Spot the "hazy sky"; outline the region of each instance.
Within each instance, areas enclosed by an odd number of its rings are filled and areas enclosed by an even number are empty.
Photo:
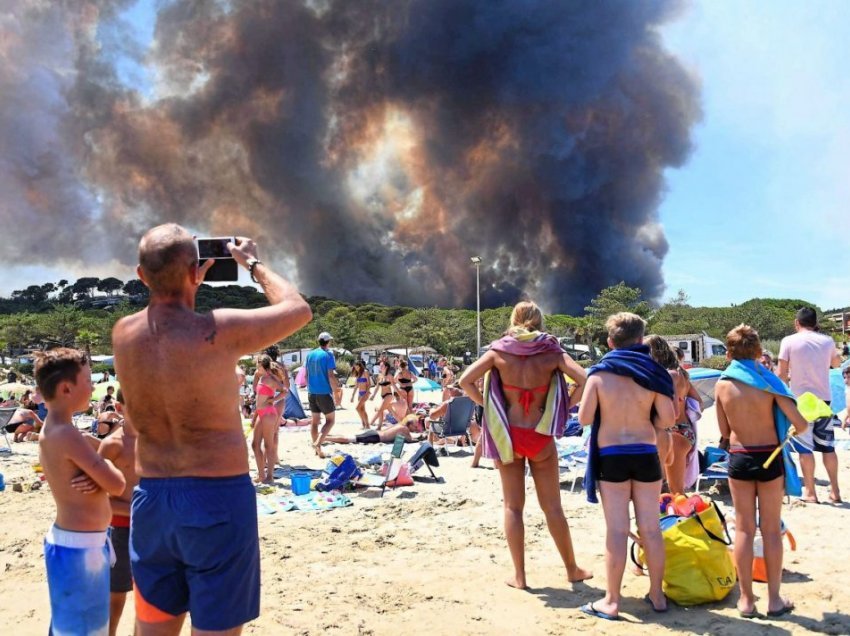
[[[809,299],[824,308],[850,305],[850,279],[842,273],[850,245],[850,85],[845,68],[850,56],[850,2],[835,0],[800,3],[789,0],[711,1],[695,2],[662,32],[668,47],[701,82],[704,119],[694,132],[695,150],[685,167],[668,172],[668,191],[659,213],[671,248],[663,266],[669,296],[684,288],[695,305],[723,305],[757,297],[792,297]],[[76,278],[84,272],[24,266],[0,268],[0,293],[4,295],[29,284]],[[141,38],[151,38],[153,19],[149,0],[145,0],[130,13]],[[138,86],[153,80],[149,70],[124,66],[122,76]],[[128,278],[131,272],[105,269],[90,274]],[[6,241],[14,238],[5,230]]]

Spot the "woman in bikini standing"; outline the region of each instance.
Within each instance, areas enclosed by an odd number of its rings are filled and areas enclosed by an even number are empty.
[[[355,385],[352,392],[351,401],[353,403],[356,395],[358,400],[355,409],[361,419],[362,429],[370,429],[368,417],[366,410],[366,404],[369,398],[369,391],[371,387],[371,380],[364,363],[360,360],[354,363],[352,371],[355,381]]]
[[[658,435],[659,453],[669,492],[675,494],[685,493],[685,472],[688,454],[694,447],[696,440],[694,427],[688,419],[685,406],[685,401],[692,389],[687,371],[680,367],[678,358],[669,343],[659,336],[651,335],[644,338],[644,344],[649,345],[651,357],[669,372],[674,382],[675,396],[674,404],[676,424],[671,428],[664,441],[664,435]]]
[[[392,396],[395,385],[395,378],[390,363],[386,360],[382,360],[380,364],[380,372],[376,382],[375,389],[369,399],[374,398],[378,391],[381,390],[381,397],[382,401],[371,421],[370,425],[377,421],[377,430],[381,430],[383,423],[384,413],[388,410],[392,401]]]
[[[395,375],[395,380],[399,389],[404,392],[408,407],[409,410],[412,410],[413,404],[413,384],[415,381],[415,377],[410,370],[407,361],[402,359],[399,362],[397,371]]]
[[[280,414],[275,402],[276,395],[284,390],[284,383],[282,379],[280,370],[268,355],[263,355],[258,358],[257,374],[259,378],[256,384],[256,421],[252,444],[258,471],[257,482],[271,483],[273,479],[274,468],[277,461],[277,453],[276,442],[279,430]]]
[[[515,573],[506,583],[510,586],[526,590],[523,510],[525,502],[525,476],[527,461],[535,484],[538,500],[546,518],[547,525],[566,568],[568,581],[575,582],[591,578],[591,573],[577,566],[569,529],[561,504],[557,450],[552,436],[535,431],[546,411],[549,390],[558,390],[561,398],[574,402],[579,401],[586,378],[585,371],[561,350],[556,338],[543,332],[543,316],[537,305],[531,302],[520,302],[514,308],[509,329],[505,337],[492,343],[488,352],[468,367],[458,383],[473,401],[487,409],[484,396],[477,386],[477,380],[491,370],[488,399],[493,402],[501,398],[507,419],[509,439],[508,445],[513,455],[512,461],[504,462],[485,445],[484,453],[493,459],[501,478],[504,501],[505,531]],[[556,374],[567,374],[579,385],[572,398],[565,396]],[[485,422],[483,434],[487,443],[489,422]],[[494,382],[500,383],[501,391],[493,387]]]

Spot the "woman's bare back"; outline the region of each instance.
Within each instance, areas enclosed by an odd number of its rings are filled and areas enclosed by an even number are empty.
[[[532,356],[519,356],[496,351],[491,351],[494,358],[493,365],[499,371],[508,408],[508,415],[511,426],[534,427],[539,421],[545,405],[553,373],[561,369],[563,354],[554,353],[545,353]],[[531,399],[527,415],[520,401],[521,392],[513,389],[505,388],[506,386],[524,389],[540,389],[531,393]]]

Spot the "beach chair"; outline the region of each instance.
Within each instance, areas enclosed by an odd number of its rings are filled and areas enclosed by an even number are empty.
[[[724,481],[728,482],[728,460],[729,456],[728,452],[716,447],[708,447],[705,450],[705,457],[706,469],[699,473],[695,486],[695,492],[701,492],[700,485],[703,480],[720,481]]]
[[[431,466],[439,467],[439,461],[436,453],[430,442],[422,442],[419,447],[410,458],[408,462],[411,476],[424,465],[428,470],[435,481],[439,481]]]
[[[381,487],[381,498],[383,496],[388,484],[392,483],[392,488],[394,488],[403,464],[401,460],[405,442],[405,438],[399,435],[395,437],[390,456],[390,460],[387,469],[386,475],[382,475],[374,473],[366,473],[360,476],[356,482],[357,486],[368,488]]]
[[[399,435],[395,437],[386,476],[382,485],[381,496],[382,498],[388,484],[392,481],[394,487],[403,463],[401,460],[403,453],[405,438]]]
[[[0,452],[11,454],[13,453],[12,446],[8,436],[8,432],[6,430],[6,426],[15,414],[17,410],[15,407],[6,407],[4,408],[0,408],[0,427],[2,430],[4,438],[7,448],[3,449],[0,449]]]
[[[448,438],[455,438],[455,448],[459,447],[458,441],[463,437],[471,447],[471,441],[468,433],[470,421],[473,413],[474,404],[468,396],[455,397],[448,405],[445,418],[432,421],[429,426],[429,431],[448,444]],[[447,453],[445,444],[442,449]]]

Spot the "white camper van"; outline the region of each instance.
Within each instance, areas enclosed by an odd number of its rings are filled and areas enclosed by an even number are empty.
[[[665,340],[673,347],[678,347],[684,351],[684,355],[683,366],[697,366],[705,359],[716,356],[725,356],[727,350],[725,344],[720,340],[713,338],[703,332],[699,334],[668,335],[660,336]]]

